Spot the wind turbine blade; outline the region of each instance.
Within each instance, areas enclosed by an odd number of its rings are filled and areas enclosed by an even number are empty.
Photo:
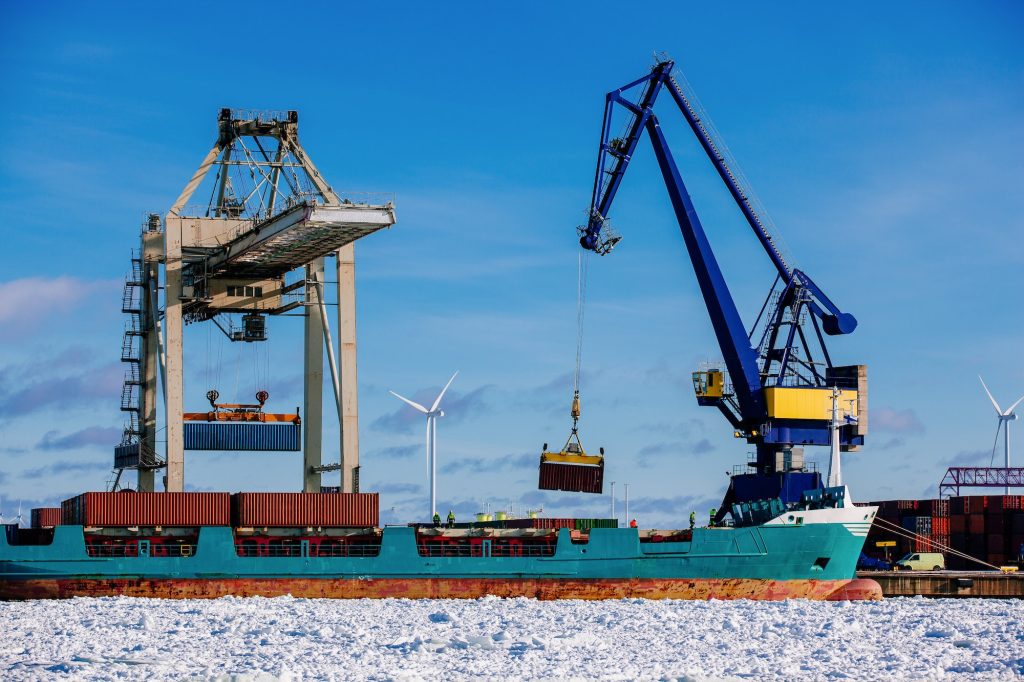
[[[1023,396],[1010,406],[1006,411],[1001,414],[1004,416],[1008,416],[1013,413],[1016,407],[1022,402],[1024,402],[1024,396]]]
[[[456,371],[437,397],[433,404],[431,408],[431,412],[437,409],[445,393],[457,375],[459,371]]]
[[[994,466],[994,460],[999,441],[1000,430],[1005,427],[1005,421],[1000,420],[997,427],[993,444],[992,453],[989,466],[991,467]]]
[[[1001,416],[1003,413],[1003,411],[995,400],[981,376],[979,374],[979,380],[980,380],[985,391],[993,405],[997,413]]]
[[[393,391],[388,392],[412,407],[423,413],[427,413],[428,411],[425,407],[398,394]]]

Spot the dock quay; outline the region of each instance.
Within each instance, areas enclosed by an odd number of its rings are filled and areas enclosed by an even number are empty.
[[[1024,574],[989,571],[857,571],[857,577],[875,580],[881,587],[885,597],[903,597],[918,596],[947,598],[952,597],[975,598],[1024,598]]]

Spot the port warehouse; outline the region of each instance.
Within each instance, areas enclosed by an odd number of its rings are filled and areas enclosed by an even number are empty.
[[[27,533],[17,542],[46,542],[46,530],[58,525],[119,529],[166,528],[166,534],[151,538],[151,543],[187,544],[195,538],[180,533],[181,528],[195,530],[201,526],[230,526],[240,529],[276,529],[293,541],[307,531],[324,534],[324,548],[315,537],[313,551],[346,552],[345,543],[351,544],[350,552],[366,545],[367,538],[351,532],[355,529],[375,529],[379,524],[379,496],[375,493],[85,493],[62,502],[62,507],[32,509],[31,528],[44,531],[43,535]],[[918,500],[908,499],[870,502],[879,508],[878,518],[904,529],[901,533],[878,524],[872,525],[863,552],[875,558],[898,558],[912,552],[936,552],[947,554],[947,569],[974,570],[982,567],[945,550],[949,548],[996,566],[1016,563],[1024,537],[1024,495],[1000,495]],[[525,518],[453,523],[451,528],[463,530],[555,530],[566,528],[578,535],[594,528],[617,528],[616,519],[558,518]],[[135,552],[140,530],[134,535],[92,536],[92,544],[108,548],[122,546],[122,551]],[[424,541],[438,547],[450,538],[424,536]],[[273,545],[273,537],[252,538],[256,546]],[[526,539],[526,544],[554,545],[539,536]],[[330,537],[330,529],[346,530],[343,536]],[[466,535],[464,544],[470,553],[475,543]],[[447,550],[459,551],[454,542]],[[291,551],[287,542],[280,551]],[[417,526],[429,532],[430,526]]]
[[[876,501],[869,504],[878,506],[877,518],[900,527],[904,534],[877,523],[873,524],[864,547],[865,554],[877,558],[893,558],[899,558],[911,552],[938,552],[946,555],[946,567],[955,570],[980,570],[983,566],[948,551],[947,548],[996,566],[1018,564],[1021,547],[1024,543],[1024,495],[998,495],[994,496],[969,496],[920,500],[911,499]],[[877,543],[896,543],[886,547]]]

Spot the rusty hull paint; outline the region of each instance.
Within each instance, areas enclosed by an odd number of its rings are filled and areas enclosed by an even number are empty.
[[[473,599],[491,595],[504,598],[525,597],[545,600],[568,599],[598,600],[625,598],[704,600],[713,599],[743,599],[776,601],[792,598],[839,601],[883,599],[879,583],[869,579],[835,580],[678,579],[605,579],[583,580],[559,579],[448,579],[444,578],[378,579],[224,578],[220,579],[65,579],[6,581],[0,584],[0,600],[72,598],[79,596],[120,596],[173,599],[264,596],[271,597],[288,595],[304,598],[419,598]]]

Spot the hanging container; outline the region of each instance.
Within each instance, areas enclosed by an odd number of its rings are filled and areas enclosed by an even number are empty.
[[[301,424],[288,424],[249,422],[184,422],[184,450],[262,451],[299,451],[301,447]]]
[[[542,461],[540,465],[538,489],[600,494],[603,490],[603,481],[604,467],[603,462],[598,466],[563,463],[559,462]]]

